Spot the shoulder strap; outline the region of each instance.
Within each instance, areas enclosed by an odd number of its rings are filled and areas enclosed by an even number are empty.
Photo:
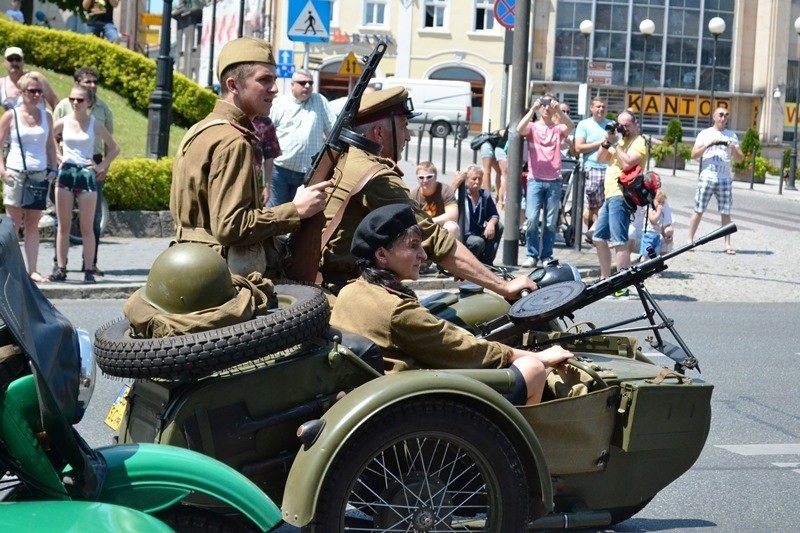
[[[18,140],[18,145],[19,143],[23,167],[23,171],[27,171],[26,163],[25,158],[25,154],[20,135],[18,122],[16,109],[12,107],[13,117],[14,115],[15,129]]]
[[[222,119],[214,119],[207,122],[200,122],[191,127],[182,141],[178,149],[178,153],[183,154],[185,153],[189,146],[200,133],[211,127],[230,123],[229,121]]]
[[[333,218],[326,228],[322,235],[320,249],[323,250],[337,229],[340,224],[350,200],[363,189],[368,182],[382,170],[386,168],[385,164],[377,163],[370,167],[348,194]]]

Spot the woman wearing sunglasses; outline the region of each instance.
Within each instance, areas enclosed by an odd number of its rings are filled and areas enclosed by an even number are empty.
[[[59,221],[56,239],[56,250],[57,264],[50,277],[51,281],[65,281],[67,277],[66,269],[72,208],[77,196],[80,231],[83,241],[83,265],[94,265],[95,241],[93,226],[97,197],[96,177],[104,177],[110,164],[119,153],[121,149],[103,124],[95,120],[90,111],[94,98],[94,92],[77,83],[71,90],[69,100],[72,112],[54,124],[54,133],[60,142],[61,160],[55,191],[56,214]],[[108,151],[101,163],[95,164],[93,160],[95,137],[102,138]],[[95,283],[94,270],[84,269],[84,283]]]
[[[7,214],[11,217],[16,231],[24,224],[24,245],[29,275],[37,284],[46,281],[37,271],[37,266],[39,247],[39,236],[38,223],[42,213],[40,209],[22,208],[23,190],[26,176],[39,181],[43,180],[45,176],[51,180],[55,174],[56,152],[53,134],[53,122],[51,114],[40,105],[44,85],[41,75],[35,72],[25,73],[19,80],[18,86],[21,91],[22,103],[16,107],[5,112],[0,120],[0,144],[9,143],[8,155],[0,161],[0,175],[3,181],[3,200]]]

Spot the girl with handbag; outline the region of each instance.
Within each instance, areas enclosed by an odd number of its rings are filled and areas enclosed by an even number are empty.
[[[24,223],[24,245],[29,275],[37,284],[48,281],[37,272],[39,245],[38,223],[45,205],[48,181],[55,177],[56,149],[53,134],[53,122],[51,114],[40,105],[44,90],[45,82],[39,73],[31,72],[23,75],[18,82],[22,95],[22,103],[16,108],[6,111],[0,119],[0,144],[10,143],[8,155],[0,161],[0,175],[3,181],[3,200],[7,214],[11,217],[16,231]]]
[[[111,163],[120,152],[120,148],[104,125],[93,117],[90,111],[94,101],[94,92],[77,83],[71,90],[69,97],[72,113],[55,122],[54,135],[60,140],[61,160],[55,191],[56,214],[59,221],[56,239],[56,254],[57,264],[50,278],[51,281],[65,281],[67,277],[66,269],[72,209],[77,196],[79,222],[83,243],[83,264],[87,266],[95,265],[95,236],[93,227],[97,198],[97,178],[103,179]],[[93,157],[96,136],[103,140],[107,149],[106,154],[101,163],[95,164]],[[84,274],[84,283],[95,283],[94,270],[86,267]]]

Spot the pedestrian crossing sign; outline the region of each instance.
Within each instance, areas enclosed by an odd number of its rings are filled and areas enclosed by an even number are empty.
[[[330,42],[331,0],[290,0],[288,12],[288,38],[293,41],[304,42]]]

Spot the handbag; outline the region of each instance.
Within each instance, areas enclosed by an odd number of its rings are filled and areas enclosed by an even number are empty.
[[[481,147],[484,143],[489,142],[494,150],[502,137],[497,133],[492,133],[486,132],[478,135],[473,138],[470,142],[470,148],[474,151],[480,150]]]
[[[13,111],[15,123],[15,127],[22,156],[23,169],[22,176],[22,195],[20,208],[24,209],[41,210],[46,209],[47,196],[49,191],[49,182],[46,171],[42,172],[28,173],[26,165],[23,146],[20,137],[16,110]],[[33,175],[43,175],[43,177],[38,179]]]

